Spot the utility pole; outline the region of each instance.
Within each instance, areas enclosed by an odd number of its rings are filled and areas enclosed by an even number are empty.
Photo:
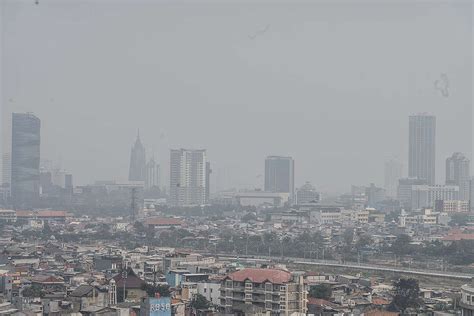
[[[126,294],[126,282],[128,275],[127,271],[126,269],[122,271],[122,277],[124,282],[123,285],[123,302],[125,302]]]
[[[135,187],[134,186],[131,190],[131,215],[132,223],[135,222],[136,218],[136,206],[137,192],[137,188]]]

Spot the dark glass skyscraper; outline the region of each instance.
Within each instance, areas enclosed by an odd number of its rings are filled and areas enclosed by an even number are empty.
[[[273,156],[268,156],[265,161],[265,179],[264,190],[268,192],[275,192],[284,193],[286,192],[290,194],[290,199],[293,200],[294,188],[294,162],[293,158],[289,157]]]
[[[129,173],[129,181],[146,181],[146,155],[144,146],[141,142],[139,132],[136,139],[136,140],[131,150],[130,164]]]
[[[409,177],[427,181],[428,184],[434,185],[436,180],[435,175],[435,145],[436,117],[431,115],[423,114],[419,114],[409,117]]]
[[[12,203],[15,208],[33,208],[39,199],[40,181],[40,119],[30,113],[12,113],[12,146],[11,169],[11,185]]]

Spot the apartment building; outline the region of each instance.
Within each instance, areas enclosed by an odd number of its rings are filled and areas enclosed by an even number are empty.
[[[307,289],[302,275],[294,274],[284,270],[274,269],[248,268],[227,275],[221,282],[220,295],[220,305],[221,311],[225,314],[242,315],[268,312],[273,315],[291,315],[295,313],[306,313],[307,309]]]

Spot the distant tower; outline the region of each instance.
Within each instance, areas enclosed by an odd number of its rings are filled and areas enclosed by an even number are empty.
[[[293,158],[289,157],[275,156],[268,156],[265,161],[265,181],[264,190],[270,192],[289,193],[289,197],[291,201],[294,201],[293,194],[294,196],[294,162]]]
[[[386,191],[386,196],[392,199],[396,199],[399,179],[403,178],[402,177],[402,164],[394,159],[392,159],[386,162],[385,161],[385,165],[384,176],[385,176],[384,187]]]
[[[160,181],[160,165],[155,162],[154,157],[153,157],[147,162],[146,166],[145,187],[146,189],[150,189],[154,187],[159,187]]]
[[[470,163],[469,159],[465,157],[462,153],[457,152],[453,153],[451,157],[447,158],[446,163],[446,185],[455,185],[459,186],[459,199],[467,201],[470,199]]]
[[[435,175],[435,147],[436,117],[428,114],[417,114],[409,117],[409,167],[408,176],[411,178],[416,178],[422,180],[426,180],[429,185],[434,185],[436,180]]]
[[[207,179],[209,173],[207,163],[206,150],[202,149],[198,150],[186,149],[171,149],[170,154],[170,204],[174,206],[201,205],[206,203],[206,193],[209,183]]]
[[[12,144],[11,167],[11,190],[13,206],[16,208],[31,208],[39,201],[40,184],[40,119],[31,113],[12,113]]]
[[[210,178],[212,171],[211,166],[209,161],[207,161],[206,164],[206,177],[205,194],[205,199],[206,203],[209,203],[210,197]]]
[[[108,293],[109,297],[109,305],[116,305],[117,303],[117,290],[116,283],[114,279],[111,279],[109,283],[109,289]]]
[[[130,164],[129,175],[129,181],[145,181],[146,157],[145,153],[145,149],[141,142],[139,132],[138,132],[136,140],[131,150]]]

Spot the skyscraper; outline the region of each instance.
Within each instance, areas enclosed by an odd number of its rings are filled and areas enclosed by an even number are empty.
[[[397,195],[398,182],[402,177],[402,170],[403,168],[401,163],[394,159],[385,162],[385,168],[384,172],[385,178],[384,185],[386,197],[392,199],[396,199]]]
[[[409,178],[425,179],[429,185],[434,185],[436,180],[435,175],[435,142],[436,120],[435,116],[424,114],[409,116]]]
[[[12,118],[12,145],[11,168],[11,185],[12,203],[15,208],[31,208],[36,204],[39,198],[40,184],[40,119],[30,113],[13,113]]]
[[[147,189],[149,189],[160,186],[160,166],[159,164],[155,162],[154,157],[153,157],[147,162],[146,166],[145,187]]]
[[[268,192],[289,193],[290,201],[294,201],[293,194],[294,196],[294,162],[293,158],[289,157],[275,156],[268,156],[265,161],[265,179],[264,190]]]
[[[170,204],[176,206],[180,206],[201,205],[207,203],[207,195],[209,183],[207,179],[209,174],[209,166],[207,163],[206,150],[202,149],[198,150],[182,149],[172,149],[170,152]]]
[[[139,133],[138,132],[136,140],[131,150],[130,162],[129,175],[129,181],[145,181],[146,158],[145,149],[141,142]]]
[[[469,159],[465,157],[463,153],[457,152],[452,154],[452,156],[446,159],[446,185],[455,185],[459,186],[459,199],[466,201],[470,199],[470,163]]]

